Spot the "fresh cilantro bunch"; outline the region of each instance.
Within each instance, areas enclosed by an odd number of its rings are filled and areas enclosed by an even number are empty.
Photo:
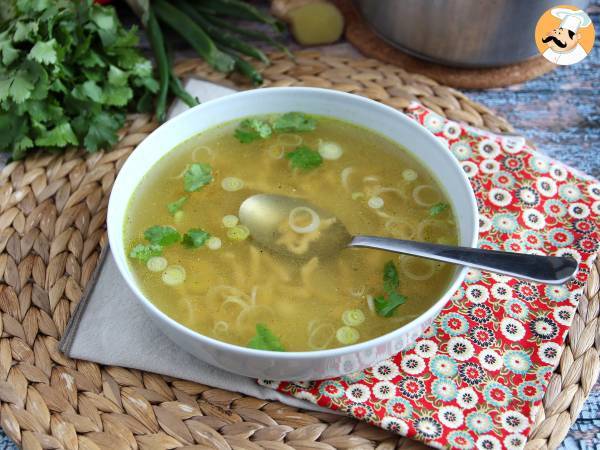
[[[117,132],[124,124],[126,109],[134,98],[138,98],[138,109],[146,110],[151,106],[152,94],[158,90],[158,84],[152,75],[152,65],[137,49],[138,38],[135,29],[126,30],[119,21],[113,7],[94,4],[91,0],[16,0],[16,16],[0,25],[0,150],[11,152],[13,159],[22,159],[31,148],[59,148],[82,145],[90,152],[109,147],[117,142]]]

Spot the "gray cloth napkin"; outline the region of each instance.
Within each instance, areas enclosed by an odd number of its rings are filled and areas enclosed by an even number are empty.
[[[197,382],[211,386],[267,400],[276,400],[295,407],[319,411],[331,411],[258,385],[256,380],[224,371],[197,359],[178,347],[158,329],[144,311],[120,274],[109,249],[98,266],[95,275],[71,319],[60,344],[61,351],[71,358],[87,360],[103,364],[133,368]],[[231,89],[201,80],[191,79],[185,84],[186,90],[203,102],[236,92]],[[170,118],[186,110],[187,106],[178,100],[173,106],[169,114]]]

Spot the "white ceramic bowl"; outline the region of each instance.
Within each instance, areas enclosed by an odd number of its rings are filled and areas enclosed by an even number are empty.
[[[108,209],[108,233],[110,245],[119,270],[148,314],[166,335],[183,349],[210,364],[241,375],[274,380],[310,380],[337,376],[365,368],[402,350],[419,336],[441,310],[463,280],[466,269],[458,268],[443,296],[417,319],[392,332],[366,342],[331,350],[304,352],[271,352],[240,347],[204,336],[183,326],[163,313],[146,298],[138,286],[128,264],[123,233],[126,212],[131,195],[143,177],[157,161],[177,145],[190,137],[219,124],[248,116],[295,111],[334,117],[374,130],[402,144],[434,174],[446,190],[458,219],[459,241],[462,246],[474,246],[477,240],[478,224],[476,203],[470,184],[458,163],[440,141],[424,128],[392,108],[365,98],[337,91],[313,88],[267,88],[232,94],[197,106],[181,114],[159,127],[140,144],[124,164],[113,186]]]

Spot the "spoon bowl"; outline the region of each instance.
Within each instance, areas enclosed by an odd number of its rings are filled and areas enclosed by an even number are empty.
[[[309,259],[315,256],[324,257],[336,255],[343,249],[348,247],[352,240],[352,236],[347,230],[343,223],[332,214],[302,199],[274,194],[258,194],[247,198],[240,206],[239,213],[240,222],[248,228],[253,239],[264,248],[295,258]],[[320,229],[316,231],[319,235],[317,239],[310,243],[306,252],[300,253],[292,252],[287,246],[280,244],[281,227],[289,227],[289,215],[298,208],[309,208],[317,214],[321,223],[329,223],[326,229]]]
[[[486,250],[475,248],[453,246],[372,236],[352,236],[341,221],[331,213],[302,199],[272,194],[257,194],[246,199],[240,206],[239,215],[241,223],[247,226],[253,239],[264,248],[295,258],[309,259],[315,256],[324,257],[334,257],[345,248],[354,247],[375,249],[421,257],[491,271],[537,282],[552,284],[563,284],[573,276],[577,269],[577,262],[571,257],[555,257]],[[311,216],[314,227],[308,246],[301,251],[296,251],[283,243],[281,237],[290,231],[290,216],[301,209],[314,212],[317,217]]]

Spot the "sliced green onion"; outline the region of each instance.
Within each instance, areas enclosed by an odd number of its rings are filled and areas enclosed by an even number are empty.
[[[178,285],[184,282],[186,277],[185,269],[181,266],[177,265],[173,265],[166,268],[162,274],[162,279],[164,283],[170,286]]]
[[[288,222],[291,229],[295,232],[301,234],[311,233],[318,230],[321,220],[318,214],[312,208],[301,206],[293,209],[289,212]],[[298,222],[303,221],[302,219],[309,219],[308,223],[300,225]]]
[[[243,180],[240,179],[236,177],[227,177],[222,180],[222,181],[221,185],[223,189],[229,192],[237,191],[243,188],[244,184]]]
[[[232,228],[228,228],[227,235],[230,239],[235,240],[243,240],[247,239],[250,233],[248,228],[243,225],[239,225]]]
[[[180,223],[183,220],[184,216],[184,212],[180,210],[180,211],[175,212],[174,216],[174,220],[176,223]]]
[[[159,256],[155,256],[148,259],[146,263],[147,269],[153,272],[161,272],[166,268],[168,264],[167,260],[163,257]]]
[[[233,215],[225,215],[222,220],[223,225],[227,228],[232,228],[239,224],[239,219],[237,216]]]
[[[328,160],[337,160],[342,156],[343,152],[341,146],[336,143],[327,141],[320,141],[318,147],[318,151],[322,158]]]
[[[227,322],[223,321],[217,321],[214,326],[213,331],[216,334],[223,334],[227,332],[229,328],[229,326]]]
[[[417,172],[411,169],[406,169],[402,172],[402,176],[404,180],[409,181],[413,181],[417,179],[419,177],[418,176]]]
[[[365,321],[365,316],[363,312],[359,309],[351,309],[343,312],[342,316],[342,320],[346,325],[351,326],[357,326],[361,324]]]
[[[211,250],[217,250],[221,248],[222,244],[222,242],[220,238],[213,236],[208,239],[206,246]]]
[[[336,335],[337,340],[341,343],[345,345],[352,344],[358,341],[360,334],[358,330],[349,326],[343,326],[337,330]]]
[[[382,198],[377,196],[372,196],[374,197],[369,198],[368,203],[367,201],[369,207],[375,209],[379,209],[383,207],[384,205],[384,201]]]

